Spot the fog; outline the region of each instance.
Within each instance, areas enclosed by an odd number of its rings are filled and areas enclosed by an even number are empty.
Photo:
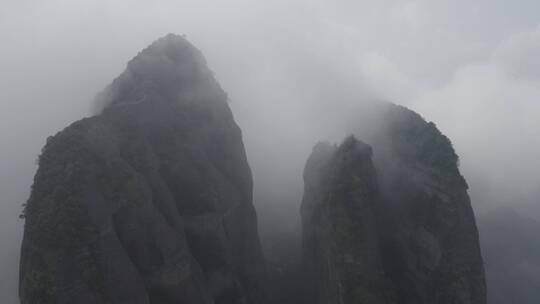
[[[339,141],[346,135],[336,124],[341,114],[368,100],[383,99],[407,106],[435,123],[452,140],[461,160],[461,170],[469,182],[473,205],[478,213],[500,204],[529,210],[540,198],[540,172],[537,158],[540,153],[540,4],[537,0],[506,1],[498,0],[458,1],[284,1],[146,1],[0,0],[0,176],[0,294],[5,303],[16,303],[18,257],[23,221],[17,218],[28,195],[36,166],[35,161],[46,139],[73,121],[89,115],[93,97],[117,76],[136,53],[156,39],[170,32],[184,35],[205,54],[210,67],[229,96],[234,115],[242,131],[255,182],[255,202],[263,235],[272,228],[287,231],[298,229],[298,210],[301,198],[303,166],[313,144],[319,140]],[[275,215],[284,219],[277,225],[273,220]]]

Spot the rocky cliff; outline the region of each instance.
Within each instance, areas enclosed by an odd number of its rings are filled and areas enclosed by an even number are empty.
[[[302,211],[305,261],[309,277],[315,277],[315,285],[319,291],[318,303],[397,303],[404,304],[463,303],[486,304],[486,291],[483,264],[479,247],[478,234],[465,182],[458,169],[458,159],[449,140],[437,130],[434,124],[426,122],[417,114],[402,107],[386,104],[378,108],[378,121],[368,135],[360,129],[355,132],[365,136],[373,148],[373,161],[371,157],[371,147],[348,138],[339,148],[317,145],[305,168],[305,189]]]
[[[458,169],[458,159],[448,138],[414,112],[389,104],[374,104],[374,115],[370,115],[369,132],[361,128],[352,132],[368,144],[349,136],[339,147],[321,143],[315,147],[304,171],[305,189],[301,212],[303,225],[303,261],[288,261],[271,268],[271,282],[267,285],[266,269],[259,242],[256,216],[252,201],[252,179],[239,129],[228,106],[226,95],[214,78],[201,53],[181,36],[169,35],[156,41],[128,63],[126,70],[99,95],[96,102],[96,115],[74,123],[48,140],[39,159],[39,166],[23,216],[26,220],[21,253],[19,294],[23,304],[99,304],[103,303],[148,304],[263,304],[269,299],[274,303],[367,304],[485,304],[484,270],[478,243],[478,235],[465,181]],[[264,295],[268,288],[274,295]]]
[[[39,166],[24,213],[26,219],[20,269],[20,297],[23,304],[60,303],[153,303],[260,303],[265,270],[257,233],[257,221],[252,202],[252,180],[243,145],[241,133],[228,106],[226,95],[214,78],[200,52],[181,36],[169,35],[156,41],[129,62],[126,69],[98,98],[99,114],[74,123],[48,140],[39,159]]]
[[[322,143],[317,144],[308,160],[304,174],[305,182],[305,193],[302,204],[304,260],[307,270],[306,277],[314,279],[312,283],[314,292],[312,302],[321,304],[346,303],[395,303],[395,295],[389,280],[385,278],[376,218],[376,210],[381,202],[381,198],[375,170],[371,159],[372,155],[371,147],[357,140],[353,137],[349,137],[338,147]]]

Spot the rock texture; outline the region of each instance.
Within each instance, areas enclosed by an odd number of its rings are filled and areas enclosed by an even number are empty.
[[[260,303],[265,270],[257,233],[257,221],[252,202],[252,180],[243,145],[241,133],[227,104],[227,97],[214,78],[200,52],[181,36],[169,35],[156,41],[128,63],[127,68],[98,98],[100,114],[74,123],[47,141],[39,160],[39,166],[24,214],[26,219],[20,270],[20,297],[23,304],[50,303],[130,303],[206,303]]]
[[[304,234],[304,249],[308,271],[315,272],[321,294],[317,303],[397,303],[404,304],[463,303],[486,304],[486,291],[483,264],[479,247],[478,234],[466,184],[458,169],[458,159],[449,140],[437,130],[434,124],[426,122],[417,114],[402,107],[387,104],[380,107],[379,121],[367,137],[373,148],[373,163],[368,156],[370,149],[361,144],[363,153],[344,153],[354,140],[348,139],[337,149],[316,147],[306,166],[304,199],[302,207]],[[352,297],[348,286],[357,286]],[[354,160],[344,161],[346,155]],[[349,237],[350,241],[338,241]]]
[[[308,160],[304,174],[305,184],[305,193],[301,210],[303,221],[304,262],[307,268],[306,278],[313,278],[314,303],[328,304],[351,303],[395,303],[395,295],[384,272],[375,213],[381,200],[375,169],[371,160],[372,148],[352,137],[348,137],[340,147],[334,147],[328,144],[320,143],[315,146],[313,153]]]

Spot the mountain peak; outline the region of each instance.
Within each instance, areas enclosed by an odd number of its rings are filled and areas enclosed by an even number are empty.
[[[163,57],[175,63],[180,63],[186,60],[204,60],[201,52],[186,39],[185,35],[179,35],[170,33],[156,40],[143,50],[134,58],[128,63],[128,67],[133,61],[139,60],[143,56],[148,56]]]
[[[226,99],[226,95],[213,76],[202,53],[183,36],[173,34],[169,34],[158,39],[140,52],[132,59],[128,63],[124,72],[118,77],[103,91],[97,95],[94,107],[94,113],[99,113],[105,109],[121,105],[154,102],[168,103],[198,101],[202,99],[218,100]]]
[[[126,69],[102,94],[103,112],[93,117],[76,122],[48,140],[39,159],[39,166],[30,198],[25,208],[25,233],[21,252],[20,293],[21,303],[85,304],[124,303],[142,304],[173,303],[209,304],[218,303],[260,303],[264,293],[265,266],[257,232],[257,220],[252,201],[252,178],[242,140],[241,131],[235,122],[222,91],[210,72],[200,52],[181,36],[167,35],[143,50],[129,62]]]
[[[352,153],[355,154],[366,154],[370,156],[371,156],[372,152],[372,148],[367,144],[359,140],[353,135],[349,135],[349,136],[345,138],[345,139],[338,149],[339,153],[344,154]]]

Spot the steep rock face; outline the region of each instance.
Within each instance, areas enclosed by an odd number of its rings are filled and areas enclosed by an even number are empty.
[[[434,124],[425,122],[418,114],[399,106],[384,103],[377,111],[378,122],[367,133],[363,130],[355,130],[356,135],[364,136],[373,148],[373,169],[366,167],[342,166],[343,172],[331,173],[330,176],[346,176],[350,170],[356,170],[355,174],[373,179],[371,183],[357,184],[359,188],[377,195],[355,197],[349,189],[350,196],[341,196],[341,203],[357,207],[360,211],[346,213],[359,225],[349,230],[356,238],[371,230],[370,239],[366,236],[355,242],[360,248],[352,260],[371,261],[371,272],[356,270],[352,267],[347,267],[353,274],[354,279],[361,281],[355,285],[371,284],[376,277],[374,290],[386,286],[385,293],[388,297],[376,301],[405,304],[420,303],[486,303],[486,291],[483,264],[479,247],[478,234],[467,191],[467,184],[458,169],[458,159],[449,140],[437,130]],[[306,187],[303,204],[304,250],[308,257],[316,246],[328,251],[351,251],[350,245],[329,242],[326,236],[339,226],[340,216],[327,207],[329,195],[334,197],[334,180],[326,178],[314,180],[311,173],[305,176]],[[341,278],[336,279],[334,273],[318,272],[319,280],[342,286]],[[306,172],[313,171],[314,159],[319,159],[320,152],[315,149],[306,166]],[[374,300],[352,301],[342,298],[341,303],[378,303]],[[329,152],[329,159],[337,159],[340,149],[336,152]],[[316,267],[333,268],[322,264],[324,260],[318,259]],[[368,298],[377,291],[360,291]],[[368,262],[354,264],[365,266]],[[313,268],[307,259],[309,270]]]
[[[384,273],[376,218],[375,214],[381,199],[374,166],[371,159],[372,153],[371,147],[357,140],[353,137],[348,137],[340,147],[333,147],[327,144],[320,143],[316,145],[306,165],[304,174],[305,184],[305,192],[302,205],[304,259],[307,269],[307,278],[313,278],[314,302],[323,304],[356,303],[395,303],[394,293]]]
[[[20,279],[20,296],[23,303],[260,303],[265,270],[257,233],[256,215],[252,203],[252,178],[245,154],[240,130],[234,121],[225,94],[213,77],[200,52],[182,37],[170,35],[158,40],[129,62],[126,70],[98,97],[101,114],[77,122],[48,140],[39,159],[39,167],[25,211],[26,222],[21,254]]]
[[[486,303],[486,291],[483,264],[479,246],[479,239],[473,211],[467,191],[468,185],[458,170],[458,158],[449,139],[440,132],[433,123],[428,123],[419,115],[403,107],[387,104],[381,109],[381,124],[371,140],[375,151],[375,162],[384,199],[386,212],[381,216],[385,229],[383,242],[386,268],[394,283],[401,303]]]

